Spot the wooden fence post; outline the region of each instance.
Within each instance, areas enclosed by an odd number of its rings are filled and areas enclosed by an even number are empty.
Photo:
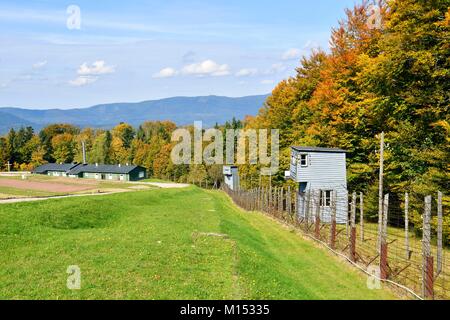
[[[257,191],[257,210],[260,211],[261,211],[261,205],[262,195],[262,191],[260,186],[258,186]]]
[[[389,199],[389,193],[384,196],[383,206],[382,225],[380,239],[380,275],[381,279],[386,280],[388,277],[388,266],[387,259],[388,255],[387,232],[387,221],[388,217]]]
[[[431,254],[431,243],[430,245],[431,237],[431,201],[432,199],[430,195],[425,198],[424,212],[423,219],[423,228],[422,251],[423,260],[422,271],[422,294],[424,298],[429,299],[434,299],[434,292],[433,288],[434,284],[433,259],[433,257]]]
[[[259,190],[259,194],[258,209],[260,211],[262,211],[263,205],[262,207],[263,199],[263,189],[260,185]]]
[[[311,196],[311,190],[307,190],[309,191],[306,191],[305,211],[304,212],[305,230],[308,231],[309,229],[309,216]]]
[[[273,203],[272,199],[272,195],[273,191],[272,185],[271,184],[269,188],[268,199],[268,211],[271,215],[273,213],[272,210]]]
[[[363,198],[363,194],[364,193],[360,192],[360,236],[361,242],[364,242],[364,207]]]
[[[294,222],[297,223],[298,221],[298,198],[299,194],[297,189],[294,189],[294,196],[295,194],[294,203]]]
[[[320,222],[321,224],[320,217],[321,204],[320,202],[321,198],[320,196],[322,191],[320,190],[316,190],[318,191],[314,193],[315,195],[315,205],[316,203],[315,210],[315,237],[316,239],[320,239]]]
[[[437,276],[442,272],[443,260],[443,240],[442,236],[443,228],[443,221],[442,200],[442,192],[438,191],[437,208],[437,216],[438,220],[437,231],[437,265],[436,276]]]
[[[377,243],[378,251],[381,256],[381,241],[382,233],[383,211],[383,182],[384,160],[384,132],[382,132],[380,138],[380,158],[379,179],[379,199],[378,220],[378,232]]]
[[[350,229],[350,246],[349,257],[352,262],[356,262],[356,222],[355,224],[356,218],[356,192],[353,192],[352,197],[351,210]]]
[[[337,203],[336,205],[337,199],[337,192],[338,191],[334,190],[333,193],[331,217],[331,226],[330,231],[331,229],[330,240],[330,247],[334,250],[336,247],[336,213]]]
[[[271,205],[271,211],[273,215],[276,215],[277,213],[276,206],[276,202],[277,198],[276,197],[277,187],[273,187],[271,193],[272,204]]]
[[[291,217],[292,205],[291,188],[292,187],[288,186],[287,197],[287,204],[288,208],[287,209],[288,217]]]
[[[409,195],[406,191],[405,196],[405,226],[404,224],[405,232],[405,249],[406,259],[409,260],[410,258],[409,239]]]
[[[281,190],[280,197],[280,210],[281,214],[283,213],[284,209],[284,186]]]
[[[384,198],[383,209],[383,235],[382,235],[385,241],[386,243],[387,241],[387,231],[388,221],[389,203],[389,194],[386,194]]]

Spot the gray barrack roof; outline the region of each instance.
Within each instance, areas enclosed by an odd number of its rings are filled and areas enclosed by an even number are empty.
[[[80,173],[86,172],[93,173],[101,173],[122,174],[127,174],[134,170],[135,169],[139,167],[135,165],[105,165],[101,164],[97,165],[85,164],[79,164],[81,165],[77,166],[71,170],[70,170],[69,174],[73,175],[77,175]]]
[[[79,165],[77,164],[70,164],[64,163],[60,164],[56,163],[46,163],[48,164],[44,164],[38,167],[33,171],[36,173],[44,173],[50,171],[67,172]]]
[[[342,149],[336,148],[315,147],[303,146],[293,146],[292,149],[293,149],[300,152],[318,152],[337,153],[347,153],[347,151]]]

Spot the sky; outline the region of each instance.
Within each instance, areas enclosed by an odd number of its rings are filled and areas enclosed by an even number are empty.
[[[202,0],[164,0],[138,1],[86,0],[61,1],[39,0],[31,1],[1,0],[0,5],[0,107],[22,107],[31,109],[88,107],[96,104],[116,102],[133,102],[177,96],[221,95],[234,97],[269,93],[279,81],[293,75],[301,57],[309,54],[315,47],[328,50],[331,31],[344,16],[344,9],[353,6],[356,0]]]

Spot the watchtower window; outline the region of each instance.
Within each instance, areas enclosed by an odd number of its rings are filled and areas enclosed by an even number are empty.
[[[303,167],[307,167],[308,165],[308,155],[306,154],[300,154],[300,166]]]
[[[324,190],[321,192],[321,196],[320,203],[322,207],[329,207],[331,206],[331,202],[332,190]]]

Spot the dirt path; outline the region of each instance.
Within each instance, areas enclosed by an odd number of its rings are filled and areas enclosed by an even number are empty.
[[[190,186],[189,184],[177,183],[163,182],[165,183],[153,182],[136,182],[136,184],[145,184],[155,186],[161,188],[185,188]]]

